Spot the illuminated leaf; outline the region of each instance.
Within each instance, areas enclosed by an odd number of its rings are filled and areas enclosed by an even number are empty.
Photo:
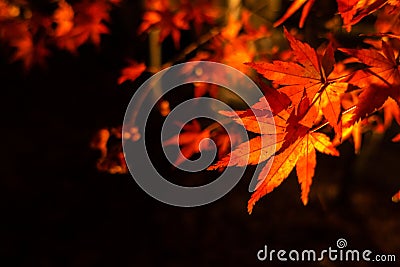
[[[384,0],[360,1],[356,0],[337,0],[338,8],[340,14],[343,20],[344,26],[349,33],[352,26],[359,22],[362,19],[368,15],[374,12],[385,5],[389,1]]]
[[[400,77],[398,57],[396,58],[393,50],[389,43],[382,41],[382,52],[375,49],[339,49],[342,51],[356,58],[368,67],[357,71],[351,76],[348,82],[362,89],[352,122],[355,122],[365,117],[381,107],[390,96],[399,103],[400,99],[400,91],[399,87],[400,83]]]
[[[145,70],[146,69],[146,65],[143,63],[138,63],[135,61],[130,61],[130,65],[122,69],[120,77],[118,79],[118,84],[122,84],[124,82],[128,80],[133,81],[137,79]]]
[[[273,61],[272,63],[263,62],[259,63],[247,63],[251,67],[278,86],[282,86],[278,90],[288,96],[296,109],[296,117],[301,113],[302,118],[298,118],[303,125],[310,128],[318,114],[318,110],[322,109],[325,117],[334,128],[337,133],[341,132],[340,117],[340,97],[347,88],[347,83],[342,82],[332,74],[334,62],[333,50],[330,44],[322,57],[312,48],[306,43],[301,42],[297,40],[285,30],[285,34],[293,51],[296,62]],[[330,78],[331,74],[334,77]],[[318,109],[315,110],[313,106]]]
[[[303,147],[304,153],[298,160],[296,166],[296,171],[299,182],[301,186],[301,199],[304,205],[307,205],[308,201],[308,196],[312,182],[313,177],[315,172],[316,162],[316,153],[313,145],[307,136],[306,139],[307,139]]]
[[[67,5],[60,5],[58,12],[59,12],[58,18],[61,23],[56,29],[56,42],[58,47],[69,51],[75,53],[78,47],[87,42],[91,42],[96,46],[100,45],[101,35],[110,33],[106,23],[110,21],[110,17],[109,13],[112,7],[111,3],[105,0],[92,1],[88,0],[84,0],[77,3],[72,6],[75,14],[73,18],[73,26],[70,30],[71,25],[69,21],[70,17],[73,15]]]
[[[298,175],[299,182],[302,188],[302,202],[306,205],[308,201],[308,194],[310,185],[311,185],[316,163],[315,160],[315,149],[323,153],[338,156],[339,154],[325,134],[311,132],[299,138],[283,151],[275,156],[271,165],[270,168],[264,168],[260,173],[256,189],[248,203],[248,212],[251,213],[256,202],[265,195],[271,192],[283,182],[289,175],[295,166],[298,165],[296,168]]]
[[[187,20],[188,16],[186,9],[173,9],[168,1],[164,0],[157,0],[153,1],[149,1],[147,9],[143,16],[143,23],[139,26],[138,33],[140,34],[144,32],[149,31],[154,28],[160,29],[159,41],[160,43],[164,41],[167,36],[171,35],[174,42],[175,47],[179,49],[180,43],[180,30],[189,30],[189,24]]]
[[[53,15],[53,19],[56,24],[56,28],[53,34],[57,37],[63,36],[71,31],[74,25],[74,11],[71,5],[70,5],[65,1],[63,0],[58,2],[58,6],[59,6]]]
[[[400,191],[398,192],[392,197],[392,201],[395,202],[400,202]]]
[[[200,149],[207,149],[211,148],[208,142],[200,142],[206,138],[210,138],[210,130],[202,130],[198,120],[194,120],[190,123],[186,124],[183,128],[183,132],[168,139],[163,142],[163,146],[175,145],[175,146],[179,145],[181,149],[181,153],[175,161],[174,165],[179,165],[181,164],[195,154],[200,152]]]

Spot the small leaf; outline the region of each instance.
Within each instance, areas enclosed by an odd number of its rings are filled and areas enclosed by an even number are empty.
[[[392,201],[398,203],[396,202],[400,202],[400,191],[398,192],[392,197]]]
[[[126,67],[121,70],[121,74],[119,78],[118,79],[118,84],[122,84],[124,82],[128,80],[133,81],[137,79],[146,69],[146,65],[143,63],[138,63],[135,61],[131,60],[129,66]]]
[[[206,150],[210,148],[207,143],[202,142],[203,139],[210,138],[210,134],[209,130],[202,130],[200,125],[197,120],[193,120],[192,122],[185,125],[182,130],[184,130],[179,134],[174,136],[167,140],[163,141],[163,146],[167,146],[172,145],[178,146],[179,145],[181,149],[181,153],[175,161],[174,164],[177,166],[181,164],[195,154],[200,152],[200,148]]]
[[[357,86],[362,89],[352,122],[355,122],[365,117],[381,107],[390,96],[399,103],[399,98],[400,92],[399,88],[400,82],[400,76],[399,65],[395,59],[394,52],[389,43],[382,41],[382,52],[372,48],[370,49],[339,49],[342,51],[358,59],[359,61],[368,66],[365,68],[354,72],[348,81],[351,84]]]

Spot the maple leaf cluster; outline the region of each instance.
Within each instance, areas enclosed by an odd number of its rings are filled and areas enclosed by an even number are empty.
[[[277,187],[295,170],[301,189],[301,201],[307,205],[319,153],[335,156],[339,156],[338,146],[346,140],[353,142],[355,152],[360,153],[363,134],[368,131],[382,133],[391,126],[393,121],[400,125],[400,0],[336,0],[337,14],[323,26],[331,32],[315,37],[326,40],[320,45],[308,40],[301,30],[276,28],[287,22],[302,8],[298,28],[307,27],[307,19],[322,1],[302,0],[286,1],[288,6],[279,19],[272,21],[263,16],[261,12],[268,5],[267,1],[256,10],[249,8],[243,0],[234,11],[225,7],[218,1],[196,0],[145,0],[141,24],[135,34],[142,35],[155,33],[161,47],[168,38],[171,42],[171,53],[178,53],[176,58],[157,67],[163,69],[177,62],[206,60],[227,64],[253,77],[259,84],[265,96],[248,109],[233,112],[220,111],[230,123],[223,126],[217,123],[204,124],[196,119],[182,127],[182,132],[163,142],[164,146],[179,146],[183,155],[174,160],[177,166],[204,150],[213,149],[211,145],[201,140],[212,139],[218,148],[217,162],[208,169],[215,170],[236,166],[259,165],[263,167],[258,175],[258,184],[248,204],[250,214],[256,202]],[[60,0],[53,2],[52,12],[44,13],[26,0],[0,0],[0,40],[12,50],[11,61],[22,61],[26,70],[35,64],[44,64],[52,49],[65,50],[74,54],[84,43],[100,44],[102,34],[109,34],[110,10],[119,4],[120,0],[84,0],[72,1]],[[111,139],[125,139],[114,129],[101,129],[94,139],[91,147],[102,152],[97,169],[114,173],[126,173],[122,150],[110,143]],[[120,84],[137,79],[143,72],[150,69],[145,64],[130,58],[116,83]],[[193,97],[209,96],[220,99],[226,98],[226,90],[212,84],[194,83]],[[369,25],[369,31],[359,37],[364,43],[355,45],[343,44],[336,36],[340,34],[354,37],[355,30],[362,31],[357,27],[367,17],[374,19],[374,25]],[[223,127],[243,127],[249,132],[250,139],[246,140],[241,136],[229,136]],[[181,36],[185,32],[196,40],[183,50]],[[161,99],[162,115],[167,116],[170,109],[168,101]],[[212,71],[209,75],[215,75],[221,79],[233,79]],[[139,133],[133,131],[129,139],[138,139]],[[393,137],[394,142],[400,142],[399,134]],[[393,201],[400,201],[398,193],[393,196]],[[267,135],[273,128],[274,136]]]
[[[380,11],[375,26],[377,33],[366,36],[365,41],[371,47],[359,49],[342,47],[332,36],[328,36],[329,42],[315,49],[305,42],[301,41],[284,28],[284,34],[290,46],[290,52],[280,55],[280,60],[268,60],[257,54],[257,50],[252,50],[242,44],[271,34],[267,29],[253,31],[246,29],[247,16],[245,12],[240,21],[232,20],[209,43],[206,51],[200,51],[194,59],[222,62],[245,72],[250,73],[241,63],[245,63],[265,79],[260,83],[270,107],[262,99],[248,110],[233,113],[221,111],[223,115],[234,118],[235,122],[243,126],[257,136],[238,145],[227,155],[219,159],[209,170],[221,169],[227,167],[263,164],[263,168],[259,174],[257,187],[248,204],[248,212],[252,212],[254,204],[262,197],[271,192],[283,182],[295,168],[301,189],[301,200],[306,206],[316,166],[318,152],[339,157],[337,146],[347,139],[352,139],[356,153],[360,152],[362,135],[366,131],[384,132],[391,124],[393,120],[399,123],[400,85],[400,75],[398,16],[399,1],[352,1],[337,1],[339,13],[343,20],[343,27],[348,31],[366,16],[378,10]],[[282,18],[275,22],[274,27],[280,25],[305,3],[299,27],[304,26],[304,22],[315,1],[295,1]],[[212,86],[199,85],[195,87],[195,98],[208,93],[214,97],[219,97]],[[276,127],[276,135],[273,139],[262,135],[272,127]],[[236,56],[237,61],[230,61],[230,54],[243,50],[245,56]],[[199,152],[196,144],[194,149],[189,153],[185,153],[188,157]],[[333,139],[326,132],[330,127],[334,131]],[[199,129],[195,139],[202,138],[203,131]],[[400,135],[396,135],[392,141],[400,141]],[[271,154],[271,146],[276,147],[276,152]],[[271,115],[275,122],[275,126],[270,123]],[[399,201],[398,193],[392,201]],[[184,159],[178,159],[177,164],[181,163]],[[173,145],[170,141],[164,145]],[[337,60],[338,54],[342,60]],[[325,129],[324,133],[319,131]]]
[[[393,23],[385,23],[385,26],[398,24],[398,21],[396,21],[396,17],[398,17],[398,12],[399,4],[397,0],[372,0],[368,1],[350,0],[336,0],[338,8],[338,11],[343,21],[343,27],[350,33],[352,26],[358,23],[364,18],[369,15],[382,8],[384,8],[386,14],[391,13],[391,19]],[[316,0],[295,0],[288,8],[282,17],[274,23],[274,27],[281,25],[297,11],[303,7],[299,23],[299,27],[303,28],[308,15],[309,15]]]
[[[174,4],[167,0],[151,0],[146,2],[146,6],[145,4],[146,11],[143,16],[143,23],[139,26],[138,33],[140,34],[156,29],[160,30],[159,42],[163,42],[167,36],[171,35],[174,43],[175,47],[179,49],[180,45],[181,30],[189,30],[191,25],[192,24],[198,34],[200,33],[204,24],[213,25],[219,16],[219,10],[209,1],[202,0],[192,1],[187,0],[178,2]]]
[[[100,44],[100,35],[110,33],[106,24],[110,19],[109,13],[113,5],[119,4],[119,0],[99,0],[95,1],[85,0],[80,1],[70,4],[64,0],[56,1],[57,5],[53,13],[49,15],[39,11],[35,8],[34,4],[24,0],[12,1],[0,0],[0,40],[8,45],[15,50],[11,58],[12,61],[22,60],[25,69],[30,69],[34,64],[45,65],[45,60],[51,53],[50,48],[53,47],[75,53],[79,47],[85,43],[90,42],[97,46]]]
[[[352,49],[340,48],[338,49],[355,59],[351,61],[360,63],[357,69],[350,70],[335,62],[334,49],[331,43],[319,53],[307,44],[296,39],[285,29],[285,35],[290,45],[292,52],[292,61],[253,62],[247,64],[271,82],[275,88],[264,88],[266,98],[271,106],[271,110],[262,111],[267,105],[260,102],[254,105],[251,109],[258,111],[253,113],[250,109],[244,112],[239,112],[240,122],[250,131],[260,134],[259,127],[265,127],[263,120],[272,111],[276,126],[276,143],[266,142],[261,146],[261,136],[249,140],[247,144],[241,144],[225,158],[216,163],[211,169],[237,165],[259,164],[266,160],[267,163],[259,175],[259,182],[248,204],[248,210],[251,214],[254,204],[263,196],[269,193],[286,179],[295,166],[302,193],[301,198],[304,204],[308,204],[308,195],[316,164],[316,151],[335,156],[340,155],[335,147],[353,134],[356,140],[361,138],[360,124],[367,125],[369,117],[375,110],[384,109],[387,121],[390,125],[392,117],[398,122],[399,107],[400,79],[399,73],[400,69],[399,50],[394,51],[390,42],[382,41],[380,49],[373,48],[367,49]],[[315,132],[328,123],[333,129],[336,136],[332,142],[326,134]],[[249,162],[243,162],[239,159],[244,157],[242,148],[249,145],[250,149]],[[274,144],[277,152],[272,156],[262,152]],[[347,104],[344,100],[350,96],[354,98],[348,110],[343,107]],[[378,131],[388,126],[383,124],[375,127]]]

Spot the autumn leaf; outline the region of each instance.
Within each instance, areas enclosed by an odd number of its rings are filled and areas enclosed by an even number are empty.
[[[392,201],[395,202],[400,202],[400,191],[398,192],[392,197]]]
[[[222,159],[223,158],[231,151],[231,147],[235,147],[237,145],[242,142],[242,137],[239,133],[235,133],[234,129],[231,129],[231,133],[230,135],[222,128],[223,129],[215,132],[217,133],[212,135],[214,141],[215,141],[218,151],[218,159]]]
[[[302,156],[298,160],[296,166],[296,170],[298,181],[301,186],[301,199],[304,205],[307,205],[308,201],[308,197],[313,176],[314,176],[316,164],[316,154],[315,149],[312,143],[307,140],[303,148],[304,152]],[[308,135],[306,138],[308,139]]]
[[[346,111],[350,111],[343,114],[341,121],[343,126],[342,131],[342,135],[340,136],[336,135],[333,141],[332,142],[334,146],[337,146],[341,144],[350,138],[352,138],[355,153],[359,155],[361,147],[362,139],[362,134],[363,134],[361,122],[354,123],[350,123],[351,120],[354,115],[353,110],[354,112],[354,108],[350,110],[346,110]]]
[[[45,34],[39,35],[38,32],[43,30],[51,24],[51,20],[39,14],[35,14],[28,20],[19,19],[19,10],[17,6],[7,5],[2,7],[7,9],[4,12],[10,16],[0,17],[0,39],[14,49],[14,50],[11,56],[11,61],[22,61],[25,70],[30,69],[35,64],[45,65],[45,59],[51,54],[47,46],[47,40]],[[17,8],[17,12],[13,13],[14,8]]]
[[[255,137],[237,146],[231,153],[224,157],[215,164],[209,167],[208,169],[211,170],[219,169],[231,166],[244,167],[248,165],[255,165],[267,160],[271,157],[276,150],[280,149],[283,139],[284,135],[282,134],[275,135],[263,135]],[[248,128],[246,125],[251,123],[246,123],[244,127]],[[270,123],[268,127],[274,126]]]
[[[393,120],[395,120],[400,126],[400,108],[399,106],[393,99],[389,98],[385,103],[383,107],[384,115],[384,124],[386,129],[390,127],[391,125]]]
[[[384,128],[387,129],[391,126],[393,121],[396,121],[399,126],[400,124],[400,108],[397,102],[396,103],[393,99],[389,98],[385,103],[383,107],[384,119]],[[400,133],[393,137],[392,140],[394,142],[400,142]]]
[[[279,148],[280,143],[276,141],[273,137],[263,136],[258,136],[237,146],[231,153],[224,157],[215,164],[209,167],[208,170],[213,170],[222,169],[226,167],[230,167],[235,166],[240,167],[244,167],[248,165],[256,165],[260,163],[269,159],[273,154],[275,150],[275,146]]]
[[[226,111],[220,111],[220,113],[228,117],[230,117],[237,123],[243,126],[246,130],[260,135],[245,142],[236,147],[230,154],[220,160],[208,169],[211,170],[219,169],[231,166],[243,167],[249,165],[255,165],[267,160],[278,150],[281,148],[286,132],[286,121],[289,115],[284,108],[286,106],[285,102],[287,97],[277,92],[272,93],[274,89],[269,89],[263,88],[266,90],[271,90],[271,94],[267,94],[266,96],[273,95],[272,99],[277,101],[273,105],[275,111],[280,111],[275,116],[270,109],[269,109],[265,98],[263,97],[255,104],[250,109],[243,111],[230,112]],[[284,105],[281,107],[278,105]]]
[[[164,41],[167,36],[171,35],[174,42],[175,47],[179,49],[181,30],[189,30],[189,24],[187,20],[188,15],[185,9],[181,9],[179,8],[173,9],[170,5],[169,1],[165,0],[153,0],[148,5],[148,10],[144,13],[142,22],[138,30],[139,34],[150,31],[151,29],[156,28],[160,30],[159,41],[160,43]]]
[[[382,52],[375,49],[348,49],[342,48],[340,50],[356,58],[368,67],[355,71],[348,81],[350,83],[362,89],[356,109],[354,113],[355,114],[351,123],[353,123],[365,117],[381,107],[390,96],[399,103],[400,101],[400,91],[399,87],[400,83],[399,60],[399,52],[396,58],[394,51],[389,43],[382,41]]]
[[[248,203],[248,212],[251,213],[256,202],[265,195],[271,192],[283,182],[289,175],[295,166],[298,174],[298,179],[302,189],[302,194],[301,198],[305,206],[308,202],[308,195],[314,173],[316,163],[315,158],[315,150],[329,155],[338,156],[339,154],[330,141],[328,136],[321,133],[309,132],[298,139],[286,149],[276,155],[273,160],[272,164],[269,169],[264,167],[259,176],[259,181],[256,187],[256,190],[251,197]]]
[[[175,146],[179,145],[181,149],[181,155],[179,155],[174,164],[177,166],[181,164],[195,154],[200,152],[200,149],[204,149],[207,150],[211,148],[208,142],[202,142],[202,140],[206,138],[210,138],[210,132],[208,129],[202,130],[200,125],[197,120],[193,120],[192,122],[185,125],[182,129],[183,132],[168,139],[163,142],[163,146],[175,145]]]
[[[272,25],[276,27],[280,25],[284,22],[290,17],[298,10],[304,5],[299,23],[299,28],[303,28],[306,19],[315,1],[316,0],[295,0],[287,10],[283,16]]]
[[[337,0],[338,8],[338,10],[343,20],[344,27],[345,27],[348,32],[351,30],[351,22],[353,18],[357,11],[356,6],[357,2],[360,2],[357,0]]]
[[[343,20],[343,25],[349,33],[351,31],[351,27],[360,21],[365,17],[370,14],[371,14],[384,6],[391,1],[385,0],[360,1],[357,0],[337,0],[338,10]],[[398,0],[394,0],[392,4]]]
[[[66,1],[63,0],[58,2],[58,7],[54,13],[53,16],[54,23],[56,24],[56,27],[54,31],[54,35],[57,37],[63,36],[71,31],[74,25],[74,11],[71,5],[66,2]]]
[[[13,55],[12,60],[15,61],[22,60],[25,69],[30,69],[34,64],[45,65],[45,58],[49,56],[50,52],[45,45],[44,40],[39,40],[35,45],[32,39],[28,38],[25,38],[12,43],[12,46],[16,47],[17,49],[16,53]]]
[[[0,21],[3,21],[13,19],[20,15],[20,10],[18,6],[8,2],[9,1],[0,1]]]
[[[77,48],[87,42],[91,42],[96,46],[100,45],[101,35],[110,33],[106,23],[110,21],[110,17],[109,13],[111,10],[112,6],[111,2],[104,0],[95,1],[85,0],[79,2],[72,6],[74,13],[73,22],[70,21],[72,14],[67,5],[60,5],[58,12],[59,12],[58,18],[61,24],[56,30],[56,43],[59,48],[68,50],[72,53],[76,53]],[[70,29],[69,28],[71,27],[70,22],[74,26]]]
[[[400,142],[400,134],[397,134],[396,136],[392,138],[392,142],[397,142],[395,143]]]
[[[221,14],[221,10],[210,2],[211,1],[203,0],[192,1],[186,0],[182,0],[182,5],[180,9],[184,10],[187,16],[186,21],[192,21],[194,25],[194,28],[197,34],[200,34],[202,28],[204,24],[213,25]]]
[[[299,122],[310,129],[320,109],[325,117],[334,128],[336,133],[340,133],[341,129],[340,120],[341,109],[340,104],[340,97],[347,88],[347,83],[341,81],[342,79],[333,73],[335,60],[334,59],[333,49],[330,44],[323,55],[318,55],[316,51],[307,44],[297,40],[285,29],[284,31],[292,49],[296,62],[273,61],[272,63],[265,62],[255,63],[246,63],[266,78],[272,81],[276,86],[280,86],[279,91],[287,95],[296,109],[294,114],[303,116]]]
[[[124,82],[128,80],[133,81],[137,79],[145,70],[146,69],[146,65],[143,63],[137,63],[136,61],[132,60],[129,61],[129,66],[126,67],[121,70],[121,74],[119,78],[118,79],[118,84],[122,84]]]
[[[395,34],[400,35],[400,5],[398,4],[397,6],[387,5],[379,12],[375,25],[377,32],[382,33],[387,33],[391,32]]]

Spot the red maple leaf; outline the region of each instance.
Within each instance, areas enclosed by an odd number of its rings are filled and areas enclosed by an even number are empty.
[[[133,81],[137,79],[146,69],[146,65],[143,63],[139,63],[133,60],[129,60],[129,66],[126,67],[121,70],[121,74],[119,78],[118,79],[118,84],[122,84],[124,82],[128,80]]]
[[[213,25],[221,14],[221,10],[208,0],[198,0],[196,1],[182,0],[182,5],[180,9],[184,10],[187,16],[185,19],[193,22],[196,33],[199,34],[201,33],[201,30],[204,24]]]
[[[296,39],[285,29],[284,31],[292,49],[295,62],[274,61],[271,63],[266,62],[256,63],[246,63],[266,78],[270,80],[277,86],[281,86],[279,91],[287,95],[296,109],[293,113],[297,118],[295,121],[311,129],[320,109],[325,117],[334,128],[339,135],[341,131],[340,117],[341,113],[340,97],[347,88],[347,83],[342,82],[342,78],[338,77],[334,70],[335,61],[332,45],[328,46],[323,55],[319,55],[316,51],[307,44]]]
[[[400,35],[400,5],[394,6],[390,5],[386,5],[379,13],[375,25],[377,32],[384,33],[386,33],[391,32],[395,34]]]
[[[256,202],[265,195],[271,192],[287,178],[295,166],[302,191],[301,198],[304,205],[308,204],[308,195],[314,174],[314,170],[316,165],[316,156],[315,149],[322,153],[337,156],[340,154],[338,152],[333,146],[329,139],[329,137],[321,133],[309,132],[299,138],[287,148],[275,156],[272,163],[268,167],[264,167],[260,173],[259,177],[259,181],[256,187],[256,190],[251,197],[248,203],[248,212],[251,213]]]
[[[147,8],[149,10],[145,12],[143,16],[143,21],[138,30],[139,34],[150,30],[156,28],[160,30],[159,41],[160,43],[164,41],[167,36],[171,35],[174,42],[175,47],[179,48],[181,32],[180,31],[189,29],[189,24],[187,20],[188,16],[186,9],[175,8],[171,7],[170,2],[166,0],[153,0],[155,1],[149,1]]]
[[[286,95],[280,93],[276,90],[264,85],[263,89],[271,105],[269,109],[265,97],[262,98],[248,110],[232,112],[221,111],[220,113],[226,116],[233,118],[235,122],[245,127],[248,131],[262,135],[251,139],[239,145],[228,155],[220,160],[214,165],[209,168],[210,170],[224,168],[230,166],[236,166],[243,167],[247,165],[255,165],[267,160],[272,156],[275,151],[281,148],[286,132],[286,121],[289,115],[285,109],[291,103]]]
[[[69,31],[70,25],[69,16],[72,16],[68,7],[64,5],[60,5],[59,9],[60,15],[64,20],[61,20],[62,24],[56,30],[56,42],[58,47],[69,51],[75,53],[78,47],[87,42],[91,42],[97,46],[100,44],[101,36],[103,34],[109,34],[109,29],[105,23],[110,22],[110,17],[109,13],[112,7],[111,2],[104,0],[96,1],[84,0],[73,5],[74,16],[73,19],[73,26]]]
[[[200,152],[201,148],[206,150],[211,148],[209,142],[201,142],[206,138],[210,138],[210,132],[208,129],[202,130],[201,126],[197,120],[193,120],[192,122],[185,125],[182,129],[183,132],[168,139],[163,142],[163,146],[175,145],[179,145],[181,149],[181,155],[176,159],[174,164],[177,166],[181,164],[187,160],[195,154]]]
[[[398,191],[394,196],[393,194],[392,201],[395,202],[400,202],[400,191]]]
[[[348,49],[342,48],[340,50],[356,58],[368,67],[355,71],[348,81],[350,83],[362,89],[360,94],[358,103],[351,122],[353,123],[365,117],[381,107],[390,96],[400,104],[400,71],[399,54],[397,51],[397,57],[389,42],[382,41],[382,51],[371,48],[372,49]]]
[[[391,1],[385,0],[359,1],[357,0],[337,0],[338,8],[340,14],[343,20],[343,24],[347,31],[350,32],[352,26],[359,22],[363,18],[379,9]],[[398,2],[395,0],[391,2]]]

